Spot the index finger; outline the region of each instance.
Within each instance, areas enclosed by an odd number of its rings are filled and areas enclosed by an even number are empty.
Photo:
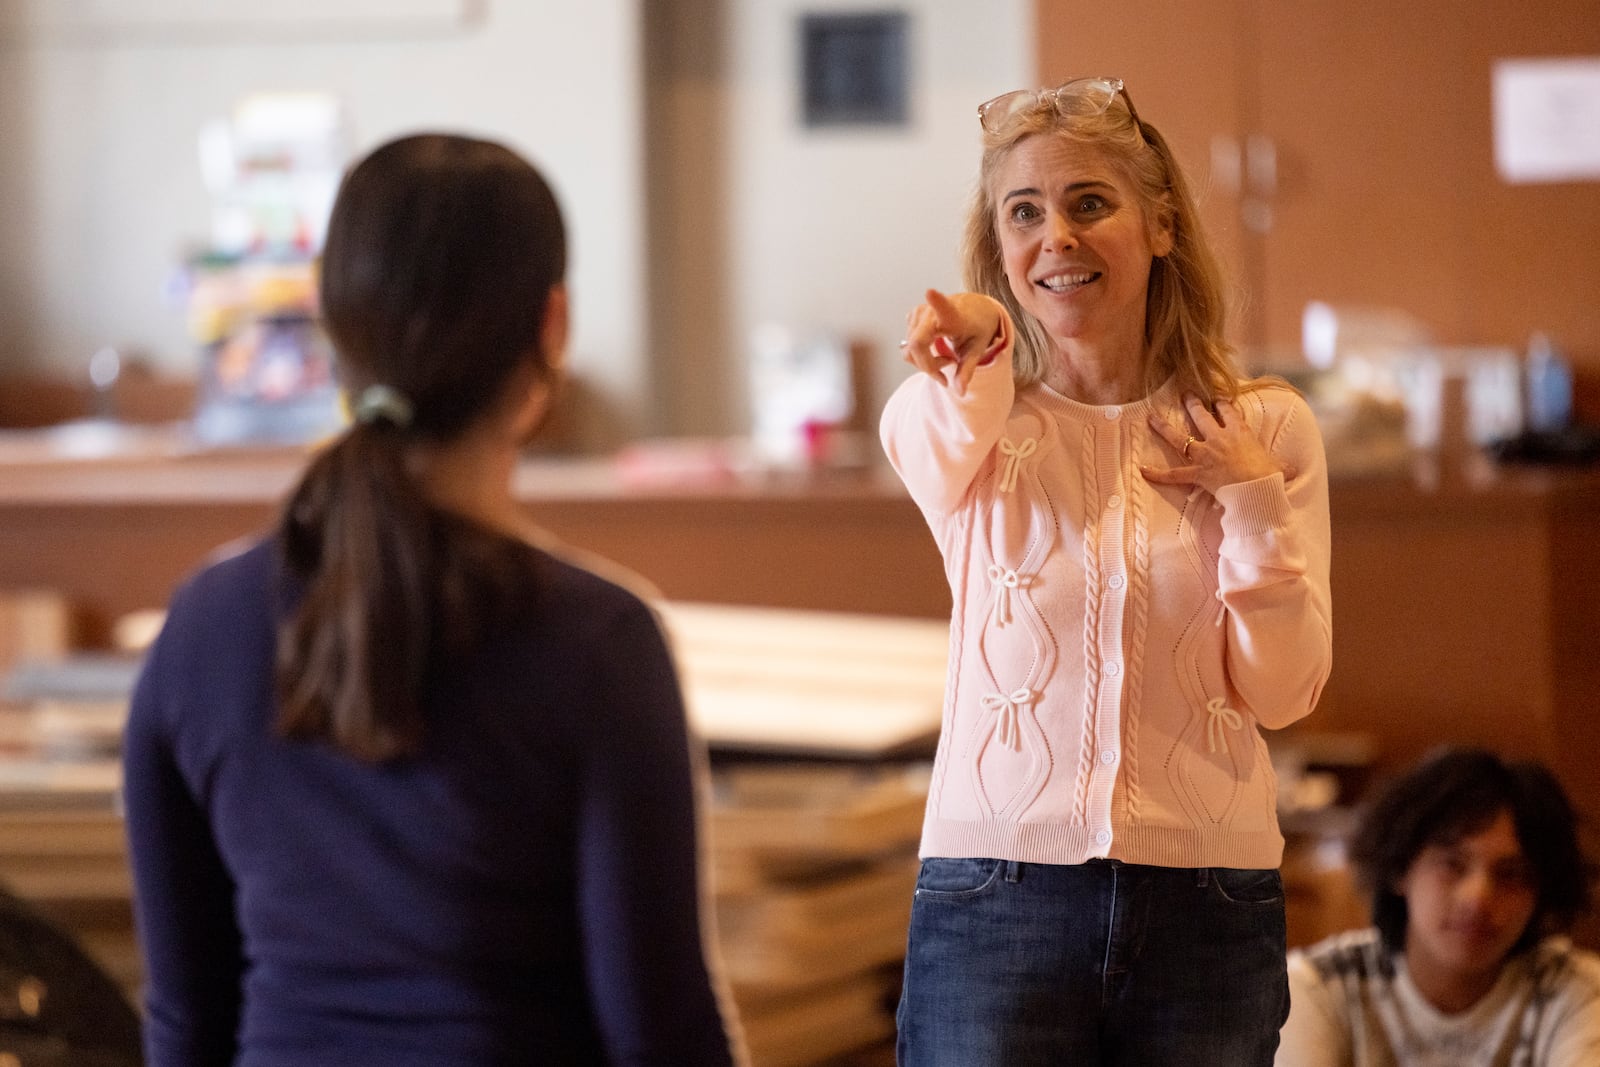
[[[956,305],[947,295],[936,289],[931,288],[925,291],[925,301],[934,313],[939,324],[943,326],[960,319],[960,312]]]

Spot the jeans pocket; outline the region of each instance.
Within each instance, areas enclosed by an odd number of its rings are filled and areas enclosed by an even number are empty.
[[[1284,891],[1280,872],[1275,869],[1256,869],[1210,868],[1208,881],[1218,896],[1228,903],[1243,905],[1263,905],[1278,906],[1284,904]]]
[[[929,858],[922,861],[916,885],[915,897],[925,900],[959,900],[971,898],[989,891],[999,879],[1004,867],[1004,860],[984,858]]]

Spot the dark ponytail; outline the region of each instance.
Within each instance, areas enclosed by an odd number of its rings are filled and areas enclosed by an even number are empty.
[[[347,393],[357,399],[358,421],[314,459],[285,509],[279,535],[285,562],[303,589],[278,629],[278,733],[293,739],[330,741],[359,759],[376,762],[418,753],[426,735],[426,701],[431,673],[528,609],[537,589],[536,556],[526,545],[431,504],[407,467],[415,446],[452,442],[505,400],[524,374],[551,374],[540,340],[550,293],[565,274],[565,237],[555,198],[535,169],[502,145],[449,135],[419,135],[378,148],[345,177],[330,222],[320,281],[322,311]],[[390,403],[361,411],[360,397],[375,395]]]

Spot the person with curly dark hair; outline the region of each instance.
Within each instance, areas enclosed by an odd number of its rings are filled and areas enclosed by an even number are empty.
[[[1574,947],[1564,933],[1589,908],[1592,870],[1579,842],[1576,815],[1558,780],[1539,763],[1508,761],[1480,748],[1445,748],[1434,753],[1383,789],[1365,809],[1349,848],[1360,884],[1371,897],[1373,927],[1335,936],[1290,956],[1291,1009],[1278,1054],[1277,1067],[1586,1067],[1600,1062],[1600,955]]]

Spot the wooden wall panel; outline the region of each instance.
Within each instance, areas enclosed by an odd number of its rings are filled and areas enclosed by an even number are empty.
[[[1288,5],[1265,0],[1136,0],[1108,7],[1079,0],[1039,0],[1038,58],[1042,84],[1087,71],[1126,77],[1145,116],[1161,127],[1208,196],[1204,213],[1251,300],[1237,335],[1246,342],[1296,348],[1305,301],[1395,305],[1414,312],[1446,343],[1524,346],[1532,330],[1547,330],[1579,367],[1581,410],[1600,422],[1600,182],[1508,186],[1494,172],[1492,150],[1492,63],[1498,58],[1600,55],[1600,24],[1592,0],[1489,0],[1468,5],[1446,0],[1314,0]],[[1280,186],[1271,233],[1257,239],[1238,223],[1236,199],[1209,159],[1212,138],[1263,133],[1277,145]]]
[[[1214,186],[1210,163],[1212,134],[1242,127],[1248,114],[1254,55],[1242,30],[1245,0],[1128,0],[1099,8],[1079,0],[1038,0],[1038,84],[1055,85],[1075,76],[1102,75],[1123,77],[1141,115],[1160,129],[1196,186],[1206,226],[1232,264],[1239,264],[1248,235],[1238,225],[1235,198]]]

